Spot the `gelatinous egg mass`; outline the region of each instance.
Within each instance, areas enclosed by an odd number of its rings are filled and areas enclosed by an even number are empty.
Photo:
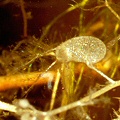
[[[106,53],[106,47],[104,43],[99,39],[95,37],[89,36],[78,36],[80,37],[75,37],[68,40],[61,44],[57,47],[56,48],[55,55],[56,53],[56,59],[60,62],[68,62],[72,61],[77,62],[83,62],[89,64],[87,63],[92,64],[93,64],[98,62],[104,58]]]

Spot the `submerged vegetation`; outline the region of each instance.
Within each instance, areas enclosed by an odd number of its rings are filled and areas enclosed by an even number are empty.
[[[120,14],[120,4],[119,0],[92,0],[94,1],[86,0],[62,0],[58,3],[54,0],[42,1],[14,0],[5,0],[0,2],[0,8],[10,4],[12,6],[20,9],[20,16],[22,19],[22,29],[23,33],[20,33],[21,38],[19,42],[14,43],[5,49],[1,48],[0,65],[0,107],[1,111],[0,115],[0,119],[6,119],[37,120],[102,120],[120,120],[120,108],[119,104],[120,97],[119,93],[120,87]],[[73,61],[67,62],[62,62],[56,59],[56,54],[55,52],[57,48],[61,43],[65,44],[65,41],[79,36],[93,36],[100,39],[106,46],[106,56],[98,62],[92,65],[87,62],[77,62]],[[62,50],[60,58],[64,59],[66,57]],[[100,46],[96,46],[97,50],[101,47]],[[40,9],[42,11],[39,16]],[[69,51],[65,53],[69,55]],[[43,24],[40,27],[39,24]],[[18,17],[19,15],[14,15]]]

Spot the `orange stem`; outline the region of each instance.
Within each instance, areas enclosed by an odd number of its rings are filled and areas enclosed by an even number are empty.
[[[41,84],[39,85],[46,84],[49,80],[52,81],[54,81],[56,76],[56,73],[52,71],[48,71],[50,72],[41,73],[43,72],[36,72],[24,74],[15,74],[17,75],[4,76],[0,77],[0,91],[6,90],[8,89],[21,87],[25,86],[29,86],[33,84],[37,85]],[[52,80],[51,79],[52,77]]]

